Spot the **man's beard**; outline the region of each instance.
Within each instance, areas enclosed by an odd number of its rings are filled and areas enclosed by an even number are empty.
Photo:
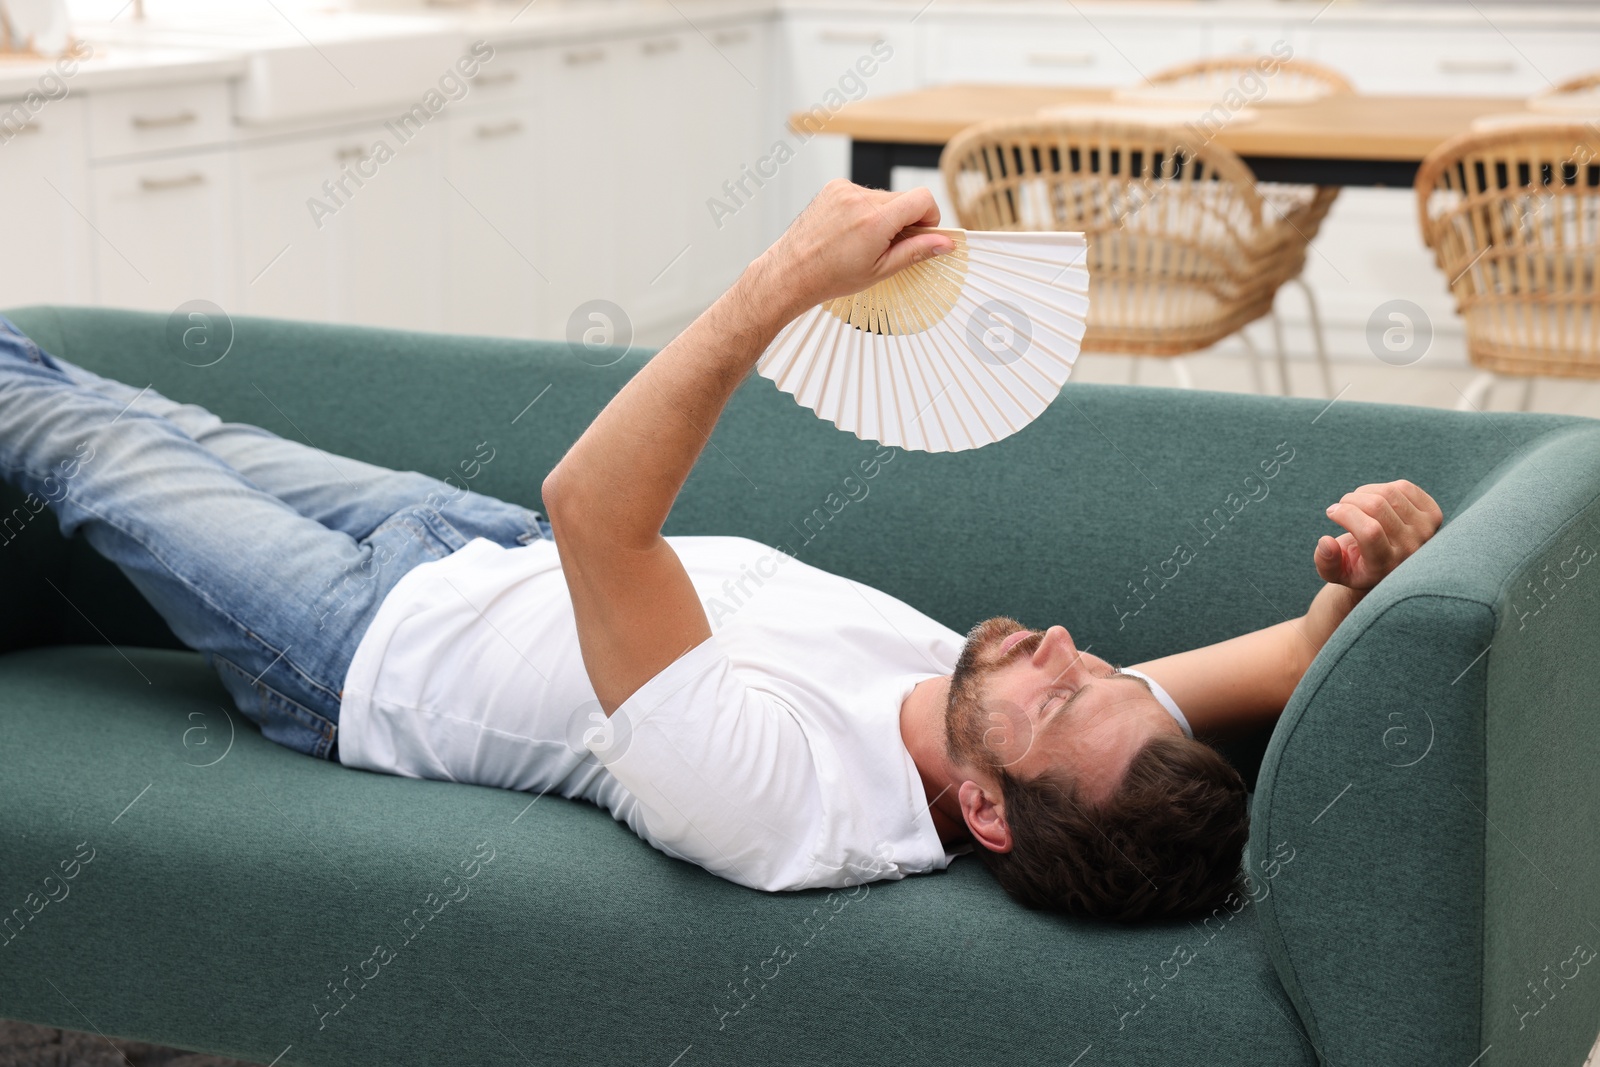
[[[1001,762],[985,742],[985,734],[990,725],[981,700],[983,683],[988,674],[1023,655],[1032,655],[1042,638],[1037,632],[1017,642],[1000,658],[993,651],[1004,638],[1026,628],[1010,617],[994,617],[979,623],[969,633],[952,674],[945,720],[947,745],[951,759],[958,764],[964,763],[993,772],[1001,769]]]

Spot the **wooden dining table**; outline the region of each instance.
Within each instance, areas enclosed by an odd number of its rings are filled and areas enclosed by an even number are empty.
[[[1481,116],[1527,111],[1523,98],[1448,96],[1399,96],[1358,94],[1331,96],[1293,104],[1256,103],[1221,126],[1212,139],[1243,157],[1259,180],[1341,186],[1410,186],[1421,161],[1435,147],[1467,129]],[[824,109],[793,113],[790,128],[805,135],[816,133],[839,134],[851,138],[851,180],[873,187],[888,188],[894,166],[937,167],[943,147],[959,130],[989,119],[1035,117],[1044,109],[1065,105],[1115,104],[1118,110],[1138,105],[1120,103],[1114,89],[1034,86],[956,84],[848,103],[830,114]],[[1171,113],[1175,106],[1167,102],[1151,108]],[[1206,104],[1192,107],[1197,117]]]

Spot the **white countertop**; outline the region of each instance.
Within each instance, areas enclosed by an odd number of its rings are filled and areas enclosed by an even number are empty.
[[[1312,0],[933,0],[939,18],[1059,18],[1067,20],[1197,18],[1206,20],[1299,23],[1327,26],[1384,24],[1522,30],[1578,28],[1600,29],[1600,5],[1590,3],[1522,4],[1475,4],[1464,1],[1407,4]],[[928,0],[705,0],[668,3],[663,0],[541,0],[525,5],[515,0],[467,4],[454,9],[474,34],[495,43],[563,41],[592,34],[631,31],[643,33],[714,26],[725,20],[783,13],[864,21],[911,20],[932,7]]]
[[[513,2],[477,3],[456,8],[472,39],[482,38],[496,45],[563,43],[587,37],[625,32],[644,34],[690,29],[711,29],[732,21],[742,21],[754,17],[776,17],[781,6],[773,0],[705,0],[668,3],[663,0],[535,0],[530,5]]]
[[[175,84],[237,77],[245,73],[247,58],[243,52],[212,48],[203,49],[131,47],[100,43],[87,58],[77,60],[75,73],[67,74],[74,64],[71,59],[51,59],[17,56],[0,56],[0,100],[25,98],[30,92],[59,92],[41,81],[53,73],[61,77],[70,91],[118,89],[148,84]]]
[[[1572,0],[1556,3],[1474,3],[1467,0],[1439,0],[1417,3],[1372,2],[1365,0],[1207,0],[933,0],[941,16],[1093,19],[1184,18],[1222,21],[1241,20],[1323,25],[1362,24],[1458,25],[1467,28],[1533,29],[1538,28],[1600,28],[1600,5]],[[777,0],[774,5],[786,11],[871,18],[905,14],[908,18],[927,5],[925,0]]]

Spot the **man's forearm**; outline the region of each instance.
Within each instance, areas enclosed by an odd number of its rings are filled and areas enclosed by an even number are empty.
[[[1326,584],[1318,593],[1304,616],[1292,622],[1297,638],[1292,648],[1298,655],[1295,676],[1295,685],[1330,637],[1364,596],[1365,592],[1334,584]]]
[[[1197,735],[1218,738],[1243,735],[1271,725],[1279,716],[1312,660],[1363,594],[1331,583],[1323,587],[1303,616],[1221,642],[1137,665],[1170,692]]]
[[[782,327],[800,310],[783,304],[767,278],[768,264],[758,259],[730,289],[677,338],[653,357],[616,395],[545,480],[542,494],[559,538],[576,525],[605,532],[606,541],[620,547],[636,547],[658,536],[674,501],[731,396]]]

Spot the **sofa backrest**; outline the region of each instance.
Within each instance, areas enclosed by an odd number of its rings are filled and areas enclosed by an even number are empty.
[[[1451,507],[1514,446],[1573,420],[1537,416],[1487,416],[1497,432],[1455,413],[1341,402],[1323,414],[1324,402],[1214,393],[1067,384],[1060,400],[1026,430],[993,446],[954,455],[890,452],[821,421],[754,375],[735,397],[673,511],[668,533],[735,534],[790,548],[803,560],[886,590],[959,631],[998,613],[1038,626],[1061,622],[1086,647],[1114,662],[1132,663],[1267,625],[1303,610],[1320,583],[1309,561],[1325,505],[1361,482],[1409,475]],[[49,352],[94,370],[336,453],[447,478],[486,441],[495,454],[468,487],[538,508],[541,479],[648,353],[580,358],[561,343],[450,336],[249,318],[234,319],[231,349],[221,361],[203,368],[170,340],[166,315],[102,309],[39,307],[5,313]],[[29,609],[0,617],[0,650],[41,644],[102,642],[178,648],[168,629],[129,584],[82,541],[64,544],[46,515],[11,543],[0,545],[0,595]],[[1265,746],[1265,735],[1228,749],[1249,780]]]

